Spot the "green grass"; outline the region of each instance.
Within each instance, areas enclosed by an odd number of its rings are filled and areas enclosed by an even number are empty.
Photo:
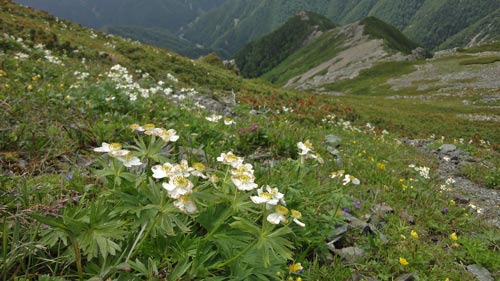
[[[290,79],[298,75],[302,74],[321,63],[333,58],[341,51],[342,51],[340,47],[344,40],[343,36],[336,33],[334,29],[325,33],[305,47],[300,49],[284,60],[284,61],[274,68],[260,77],[278,85],[284,85]]]
[[[500,57],[496,56],[489,56],[487,57],[480,57],[463,60],[458,63],[461,65],[465,65],[484,64],[490,64],[500,61]]]
[[[405,54],[411,54],[411,51],[420,46],[409,39],[395,27],[388,24],[374,17],[367,17],[360,21],[360,24],[364,26],[364,34],[371,36],[378,39],[383,39],[387,44],[389,49],[393,49],[401,52]]]
[[[500,41],[496,41],[492,42],[488,42],[469,48],[458,48],[457,51],[461,53],[474,53],[492,51],[500,51]]]
[[[67,22],[56,22],[53,18],[9,3],[0,6],[1,31],[24,39],[24,46],[14,38],[1,38],[0,73],[1,112],[0,127],[0,270],[3,280],[41,279],[87,279],[95,277],[106,279],[202,279],[285,280],[300,277],[304,280],[345,280],[355,271],[384,281],[412,271],[425,280],[474,280],[464,269],[464,264],[480,263],[499,279],[499,230],[485,225],[481,217],[465,206],[451,203],[447,194],[438,192],[440,183],[433,158],[397,142],[398,134],[381,135],[388,123],[376,123],[373,131],[346,125],[345,120],[363,122],[381,113],[385,100],[367,96],[348,97],[344,100],[324,95],[313,95],[273,87],[255,80],[244,80],[218,67],[182,58],[168,51],[99,35],[90,39],[90,32]],[[131,100],[106,73],[117,62],[125,66],[141,88],[160,86],[160,80],[180,94],[181,88],[195,88],[202,95],[222,100],[234,89],[237,101],[230,116],[236,123],[230,126],[205,120],[213,113],[199,108],[191,97],[181,100],[159,93]],[[269,224],[265,216],[272,211],[250,201],[258,192],[237,190],[231,178],[232,168],[217,161],[222,152],[232,151],[253,165],[255,181],[259,186],[270,185],[284,194],[288,208],[299,210],[306,227],[301,229],[288,215],[288,223]],[[177,165],[180,153],[185,154],[190,168],[197,161],[204,162],[206,174],[217,174],[221,181],[214,186],[207,180],[190,175],[194,187],[191,196],[200,211],[188,215],[172,205],[174,201],[162,186],[168,179],[153,179],[151,166],[168,161]],[[327,249],[325,240],[343,220],[341,209],[348,208],[358,219],[368,214],[373,204],[384,202],[395,209],[378,224],[388,243],[377,235],[352,231],[338,243],[362,248],[368,255],[355,263],[346,263]],[[127,169],[118,158],[92,151],[104,142],[120,143],[143,162],[144,167]],[[128,127],[133,123],[153,123],[160,127],[175,129],[179,139],[166,145],[157,138],[135,133]],[[65,65],[50,63],[44,52],[33,48],[36,43],[49,43],[52,36],[30,39],[30,29],[56,35],[60,39],[49,48]],[[310,141],[325,163],[310,159],[301,162],[296,143]],[[342,184],[342,179],[329,177],[331,173],[340,169],[359,179],[360,185]],[[331,154],[325,136],[333,134],[341,139],[337,155]],[[463,145],[468,149],[489,155],[493,164],[496,158],[490,147]],[[430,179],[421,178],[409,164],[430,167]],[[301,274],[289,272],[289,265],[300,262],[304,268]],[[66,40],[80,52],[70,52],[63,48]],[[414,225],[401,217],[406,212],[414,217]],[[365,104],[347,106],[362,97],[367,97]],[[29,59],[15,59],[20,51],[29,54]],[[90,73],[87,78],[79,79],[75,71]],[[167,77],[169,72],[181,80],[177,84]],[[371,102],[375,107],[365,112],[363,107]],[[405,267],[398,262],[403,257],[410,263]],[[428,133],[417,125],[415,134]],[[433,111],[443,111],[447,106],[436,106]],[[412,229],[418,233],[418,239],[410,237]],[[457,242],[450,239],[452,232],[458,235]],[[422,120],[416,109],[412,118]],[[102,50],[112,58],[102,59]],[[399,111],[409,111],[410,103]],[[204,150],[201,157],[194,149]],[[385,104],[397,108],[402,104]],[[394,71],[385,66],[388,75]],[[367,81],[377,81],[373,75]]]

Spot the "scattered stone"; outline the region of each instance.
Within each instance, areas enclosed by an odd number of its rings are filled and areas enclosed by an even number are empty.
[[[395,279],[395,281],[413,281],[417,279],[415,278],[417,278],[415,273],[407,273],[409,274],[405,274],[400,276]]]
[[[336,145],[340,144],[341,140],[341,138],[332,134],[330,134],[325,137],[325,142],[326,142],[331,145]]]
[[[494,281],[494,280],[490,272],[486,269],[480,265],[477,264],[467,265],[467,271],[468,271],[478,279],[476,280],[483,281]]]
[[[348,247],[340,249],[336,249],[333,245],[328,245],[329,249],[344,259],[348,262],[353,262],[365,256],[366,256],[366,252],[362,249],[357,247]]]
[[[352,281],[379,281],[379,279],[372,277],[367,277],[358,272],[356,272],[351,275]]]
[[[349,222],[349,226],[350,226],[355,229],[362,229],[366,227],[367,223],[345,212],[343,212],[344,220]]]
[[[374,204],[371,209],[373,213],[383,213],[385,214],[390,213],[394,213],[394,209],[385,203],[380,203],[382,204]]]
[[[440,153],[447,154],[452,152],[456,150],[458,148],[455,145],[451,144],[444,144],[440,146],[438,150]]]
[[[330,234],[328,238],[327,237],[328,244],[332,244],[337,242],[338,241],[343,238],[348,231],[348,225],[346,224],[342,224],[344,225],[339,225],[335,226],[333,230]]]
[[[407,222],[413,225],[414,223],[415,225],[415,220],[413,216],[407,213],[406,210],[404,211],[400,214],[401,219],[402,219]]]
[[[453,194],[453,200],[458,203],[463,204],[468,204],[470,201],[471,200],[467,197],[463,195],[459,194]]]

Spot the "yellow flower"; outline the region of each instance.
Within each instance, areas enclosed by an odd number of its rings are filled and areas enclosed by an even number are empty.
[[[411,237],[415,239],[419,239],[417,238],[419,237],[417,232],[413,230],[411,232]]]
[[[451,200],[450,201],[450,205],[454,206],[456,203],[453,199]]]
[[[33,90],[33,85],[29,84],[27,88],[30,92],[31,91]]]
[[[376,166],[377,166],[378,169],[383,170],[385,169],[385,164],[378,162]]]
[[[294,263],[289,266],[289,269],[291,273],[301,273],[303,269],[302,265],[300,264],[302,263]]]
[[[297,277],[296,280],[297,281],[302,281],[302,278],[301,277]]]
[[[458,240],[458,237],[456,233],[455,232],[451,234],[449,235],[451,236],[449,236],[451,240],[456,241]]]
[[[405,266],[409,265],[409,262],[404,258],[400,257],[399,259],[399,263],[403,266]]]

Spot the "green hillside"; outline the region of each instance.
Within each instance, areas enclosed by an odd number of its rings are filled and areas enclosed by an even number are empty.
[[[396,28],[393,26],[388,24],[381,20],[374,17],[367,17],[361,20],[359,24],[364,26],[364,34],[372,37],[378,39],[382,39],[386,43],[388,48],[394,50],[402,52],[404,54],[409,54],[416,48],[420,46],[409,39]]]
[[[303,12],[289,19],[283,26],[269,34],[247,45],[235,55],[236,62],[241,72],[244,77],[253,78],[257,77],[269,71],[279,64],[284,60],[302,47],[310,36],[315,32],[322,32],[331,29],[335,26],[331,21],[324,17],[314,13],[308,12]]]
[[[439,96],[439,100],[390,100],[372,96],[348,95],[342,98],[278,88],[258,80],[246,80],[221,67],[214,56],[194,61],[163,49],[83,28],[77,24],[0,0],[0,99],[0,278],[6,280],[348,280],[355,278],[387,280],[412,277],[424,280],[476,280],[465,266],[476,266],[488,271],[494,279],[500,278],[500,231],[494,220],[498,218],[498,207],[477,198],[470,202],[454,194],[464,183],[463,175],[475,180],[467,184],[484,193],[499,188],[498,139],[495,120],[457,122],[453,111],[460,108],[469,114],[492,104],[477,97],[474,106],[459,105],[465,96]],[[475,159],[461,170],[445,171],[441,166],[446,161],[406,143],[405,137],[426,139],[421,148],[431,149],[455,142],[461,158],[466,151]],[[403,62],[362,73],[349,88],[375,87],[412,70],[411,62]],[[484,70],[498,61],[471,65],[475,53],[463,53],[435,61],[460,72],[473,66]],[[438,137],[429,140],[429,131]]]
[[[413,0],[409,1],[393,0],[374,1],[370,0],[341,1],[337,0],[308,2],[295,0],[287,1],[250,1],[236,0],[224,3],[217,9],[204,15],[198,20],[186,28],[183,32],[189,40],[200,43],[206,46],[211,46],[227,50],[229,54],[233,54],[247,43],[279,27],[285,22],[286,18],[301,10],[307,10],[319,13],[340,24],[345,24],[360,20],[368,16],[374,16],[400,29],[407,37],[428,49],[436,48],[449,38],[455,35],[461,39],[460,32],[477,23],[483,21],[487,18],[495,18],[494,13],[500,6],[500,2],[493,0],[488,0],[480,2],[469,0],[459,2],[452,0],[441,1],[431,0]],[[489,34],[494,37],[496,32],[492,30]],[[238,19],[238,24],[234,24],[233,19]],[[455,39],[454,44],[460,44]]]
[[[317,37],[293,52],[277,50],[276,52],[280,54],[286,54],[279,64],[272,68],[264,67],[260,70],[263,72],[261,77],[269,81],[278,85],[283,85],[290,79],[306,72],[314,67],[333,59],[342,51],[353,46],[348,43],[348,35],[339,31],[345,27],[340,27],[328,31]],[[398,52],[405,54],[410,54],[418,45],[407,38],[399,31],[395,28],[374,17],[367,17],[358,23],[363,26],[363,34],[373,39],[380,39],[384,40],[387,51],[391,53]],[[264,57],[260,53],[264,53],[273,46],[280,46],[273,43],[270,39],[277,38],[284,34],[291,34],[285,27],[285,26],[262,38],[269,41],[261,40],[248,44],[242,51],[237,54],[237,64],[241,67],[241,62],[245,62],[250,60],[254,60],[253,65],[255,69],[271,60],[275,56]],[[260,44],[261,52],[255,52],[253,46]],[[246,72],[242,71],[242,75],[247,76]],[[246,58],[246,61],[238,58],[241,57]],[[263,44],[265,42],[270,44]]]
[[[137,26],[103,26],[101,30],[107,33],[117,35],[126,38],[132,38],[146,44],[152,45],[168,49],[188,57],[197,58],[203,55],[210,53],[210,50],[195,46],[191,42],[182,39],[164,29],[154,27],[148,28]]]
[[[334,57],[339,52],[344,41],[342,37],[334,29],[326,32],[321,36],[312,42],[292,54],[281,63],[274,68],[262,75],[261,78],[262,78],[278,85],[283,85],[291,78],[301,74],[323,62]]]

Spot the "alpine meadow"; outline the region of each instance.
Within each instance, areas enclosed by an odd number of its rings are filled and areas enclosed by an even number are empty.
[[[500,42],[499,1],[364,0],[348,1],[185,0],[123,1],[0,1],[0,280],[288,280],[500,280]]]

